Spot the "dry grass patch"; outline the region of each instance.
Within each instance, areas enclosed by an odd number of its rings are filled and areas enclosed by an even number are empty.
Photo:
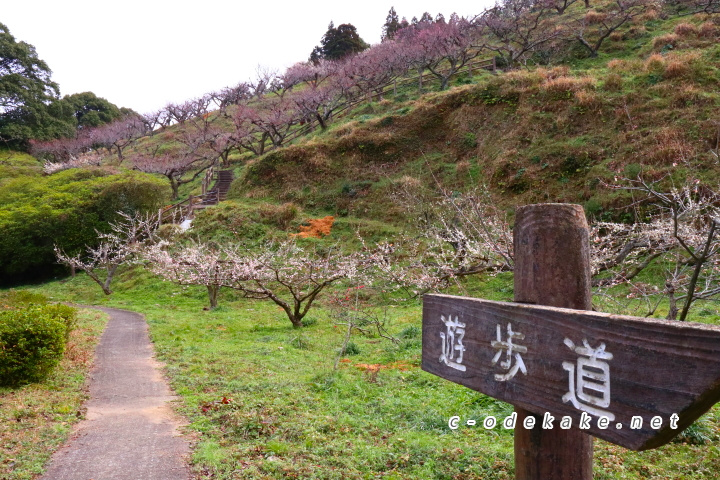
[[[684,37],[692,37],[697,36],[698,32],[697,27],[693,24],[685,22],[679,24],[675,26],[674,32],[677,36]]]
[[[654,38],[652,43],[653,47],[653,50],[657,51],[662,49],[666,47],[670,47],[672,48],[676,47],[679,40],[679,36],[674,33],[669,33]]]
[[[584,19],[585,23],[590,25],[597,24],[601,23],[607,19],[607,13],[598,12],[594,10],[586,12]]]
[[[560,77],[549,77],[541,86],[541,88],[552,95],[570,96],[580,91],[592,89],[595,87],[595,79],[588,77],[558,76]]]
[[[718,34],[718,29],[714,23],[710,22],[705,22],[699,26],[698,36],[704,38],[715,38]]]
[[[603,89],[610,91],[618,91],[622,90],[623,86],[623,80],[620,75],[615,73],[611,73],[606,79],[603,85]]]
[[[245,193],[245,197],[249,199],[261,199],[269,197],[272,193],[270,189],[266,187],[256,187],[249,190]]]
[[[651,55],[645,62],[644,67],[644,71],[652,73],[660,73],[664,72],[666,64],[666,59],[661,55],[656,53]]]
[[[602,98],[592,91],[584,90],[580,90],[575,93],[575,97],[577,104],[585,108],[590,109],[595,109],[600,108],[603,104]]]
[[[654,134],[653,142],[649,146],[647,158],[647,163],[652,164],[675,165],[686,163],[696,155],[695,148],[685,139],[685,135],[677,128],[673,127],[667,127],[659,130]]]

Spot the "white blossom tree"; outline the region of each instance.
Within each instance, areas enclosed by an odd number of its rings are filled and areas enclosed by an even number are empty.
[[[636,203],[648,204],[653,210],[649,219],[631,226],[618,224],[602,223],[595,226],[593,235],[594,251],[593,267],[596,274],[606,273],[597,277],[594,283],[600,287],[610,288],[617,285],[626,285],[630,290],[629,296],[643,298],[649,306],[647,315],[653,315],[660,302],[651,298],[665,298],[668,302],[667,319],[685,321],[693,304],[699,300],[708,300],[720,295],[720,239],[717,234],[720,220],[720,194],[694,180],[681,187],[662,191],[655,185],[640,178],[623,187],[643,196]],[[637,278],[652,262],[659,263],[664,268],[660,283],[638,282]]]
[[[325,250],[304,248],[292,239],[273,244],[269,244],[260,249],[252,249],[238,245],[213,247],[199,243],[188,245],[157,245],[144,250],[143,256],[155,273],[168,280],[181,284],[202,285],[208,288],[211,306],[216,302],[217,291],[223,286],[237,290],[250,299],[269,300],[281,307],[294,327],[303,327],[302,321],[320,294],[329,286],[345,279],[358,279],[368,275],[368,270],[374,263],[374,253],[361,252],[343,253],[333,247]]]
[[[461,194],[448,191],[439,186],[438,191],[425,190],[414,182],[409,181],[399,189],[397,198],[402,202],[412,218],[417,218],[419,230],[407,233],[385,245],[385,256],[390,259],[388,264],[403,265],[403,268],[390,268],[386,273],[394,277],[393,281],[408,288],[415,295],[446,288],[461,277],[485,273],[493,274],[514,269],[512,231],[506,213],[493,202],[486,187]]]
[[[210,309],[218,307],[218,295],[222,286],[228,284],[232,279],[232,272],[225,253],[218,246],[204,243],[193,243],[174,249],[166,242],[160,242],[147,246],[142,252],[142,256],[153,273],[179,285],[201,285],[207,287]]]
[[[72,255],[66,253],[56,245],[55,252],[58,263],[64,264],[70,267],[73,273],[77,270],[82,270],[101,287],[103,292],[107,295],[113,294],[110,286],[118,267],[134,258],[139,243],[151,238],[157,226],[157,220],[154,216],[140,214],[130,215],[120,212],[120,220],[110,224],[110,230],[107,234],[98,232],[98,246],[86,246],[85,251]]]

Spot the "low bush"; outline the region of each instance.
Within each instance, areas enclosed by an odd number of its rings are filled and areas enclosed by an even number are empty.
[[[62,357],[65,348],[68,332],[67,323],[75,322],[75,316],[66,310],[59,308],[65,306],[32,306],[23,309],[0,311],[0,386],[19,386],[24,384],[43,380],[52,370]]]
[[[65,327],[65,340],[68,340],[71,332],[77,327],[77,318],[78,312],[76,308],[61,304],[52,304],[42,307],[41,311],[45,314],[47,314],[56,319],[61,321]]]

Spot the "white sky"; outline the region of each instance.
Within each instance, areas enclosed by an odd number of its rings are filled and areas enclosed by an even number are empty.
[[[53,72],[52,79],[60,85],[62,95],[91,91],[117,105],[145,113],[161,108],[170,102],[177,103],[252,78],[259,65],[281,71],[296,62],[306,60],[314,46],[318,44],[330,21],[336,24],[352,23],[366,42],[372,44],[380,42],[381,30],[390,7],[394,6],[400,17],[420,17],[425,10],[434,16],[441,11],[446,17],[455,11],[461,16],[474,16],[493,4],[495,0],[426,0],[348,1],[338,0],[288,1],[206,0],[183,3],[177,0],[125,0],[112,2],[97,0],[2,0],[0,23],[4,23],[16,39],[35,46],[40,59],[44,60]]]

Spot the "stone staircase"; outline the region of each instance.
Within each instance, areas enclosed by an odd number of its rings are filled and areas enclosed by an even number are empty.
[[[220,201],[226,200],[228,191],[233,180],[233,174],[231,170],[218,170],[216,182],[204,197],[202,203],[198,206],[202,208],[206,206],[215,205]]]
[[[203,184],[203,194],[196,196],[192,195],[186,200],[160,210],[158,216],[158,225],[169,223],[178,224],[184,229],[190,228],[194,213],[197,209],[201,209],[217,204],[221,201],[225,200],[231,184],[233,180],[233,174],[231,170],[215,170],[213,166],[206,174]],[[214,177],[215,182],[212,188],[208,189],[209,185]]]

